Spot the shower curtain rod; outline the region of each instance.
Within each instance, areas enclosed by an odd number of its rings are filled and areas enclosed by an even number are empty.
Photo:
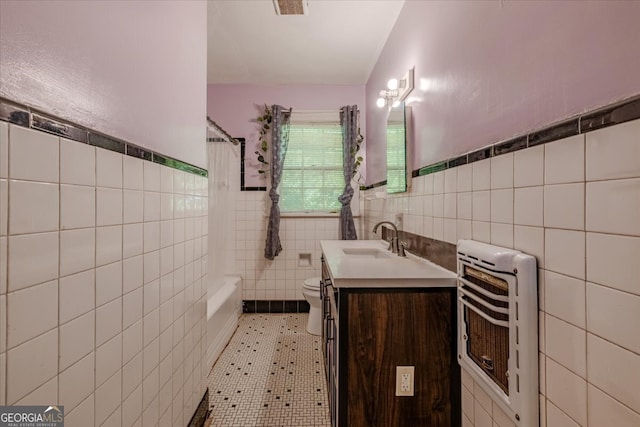
[[[238,145],[239,143],[236,139],[232,137],[223,129],[216,123],[207,116],[207,123],[209,127],[219,135],[223,137],[224,140],[226,140],[234,145]]]

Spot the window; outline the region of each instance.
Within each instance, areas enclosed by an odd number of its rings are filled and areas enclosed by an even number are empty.
[[[279,206],[282,212],[337,212],[342,208],[338,198],[344,191],[342,134],[339,122],[328,123],[324,122],[306,123],[294,122],[293,117],[290,129],[288,149],[285,158],[282,177],[279,190],[280,196]]]

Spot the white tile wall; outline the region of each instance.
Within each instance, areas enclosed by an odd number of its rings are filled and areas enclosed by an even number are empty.
[[[586,143],[586,166],[587,180],[591,181],[640,177],[640,164],[637,160],[640,156],[640,121],[636,120],[613,127],[597,130],[589,134]]]
[[[545,144],[544,148],[545,162],[544,166],[545,184],[553,184],[577,182],[583,182],[585,174],[584,171],[584,155],[585,135],[577,135],[571,137]]]
[[[55,403],[65,406],[67,426],[127,425],[158,425],[161,413],[173,425],[186,425],[204,392],[207,367],[197,362],[205,357],[206,311],[207,202],[207,180],[132,157],[2,122],[0,132],[0,404]],[[188,209],[182,209],[179,220],[175,220],[173,203],[161,204],[161,191],[172,202],[177,196]],[[174,332],[168,344],[160,348],[161,332]],[[181,230],[179,245],[174,245],[174,228]],[[180,260],[180,273],[175,273],[174,256]],[[160,391],[164,390],[162,410],[158,404]],[[165,305],[161,322],[160,297]],[[165,367],[161,382],[159,365]]]
[[[7,348],[10,349],[57,327],[58,321],[58,280],[49,282],[9,293],[7,297],[7,305],[10,309],[7,313]]]
[[[280,234],[283,250],[274,261],[269,261],[264,258],[264,244],[266,236],[268,196],[266,192],[238,191],[236,195],[235,242],[235,261],[237,272],[243,276],[243,298],[247,300],[304,300],[301,290],[303,281],[308,278],[319,276],[321,252],[319,242],[324,239],[338,239],[338,217],[289,217],[285,216],[281,217]],[[181,223],[174,231],[173,237],[177,243],[186,235]],[[311,266],[299,265],[299,254],[311,254]],[[359,238],[364,237],[361,219],[356,217],[355,223]],[[174,262],[176,269],[182,264],[182,259],[175,257]],[[444,173],[441,180],[444,189]]]
[[[622,234],[640,236],[640,222],[638,218],[640,214],[640,179],[626,179],[591,182],[587,183],[586,192],[586,214],[587,230],[591,231],[615,234]]]
[[[457,222],[447,222],[447,236],[455,225],[457,235],[513,247],[536,256],[539,269],[540,393],[540,426],[567,426],[599,427],[640,425],[640,398],[636,388],[640,382],[640,342],[637,331],[640,309],[640,144],[640,119],[635,121],[515,152],[512,156],[504,155],[444,171],[443,189],[436,191],[449,201],[455,192]],[[444,238],[444,223],[453,210],[433,211],[433,183],[440,180],[435,174],[414,178],[411,192],[392,196],[385,200],[373,198],[383,187],[365,191],[365,232],[380,220],[394,220],[397,213],[404,213],[404,230],[429,237]],[[473,380],[463,371],[462,409],[464,426],[490,425],[495,426],[511,425],[473,384]],[[411,200],[423,198],[424,202],[421,212]],[[453,171],[457,171],[456,188],[446,182],[453,182]]]
[[[10,196],[9,205],[9,234],[12,235],[53,231],[58,229],[59,215],[59,185],[50,183],[44,183],[24,181],[17,181],[11,180],[9,183],[9,192]]]

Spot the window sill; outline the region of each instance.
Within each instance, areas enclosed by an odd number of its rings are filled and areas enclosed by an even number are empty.
[[[339,218],[341,213],[337,212],[285,212],[280,214],[280,218]],[[354,218],[359,218],[361,215],[353,215]]]

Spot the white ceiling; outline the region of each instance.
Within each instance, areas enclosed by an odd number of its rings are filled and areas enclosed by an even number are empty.
[[[403,5],[405,0],[309,0],[308,16],[277,16],[271,0],[208,0],[208,83],[275,84],[365,84]]]

